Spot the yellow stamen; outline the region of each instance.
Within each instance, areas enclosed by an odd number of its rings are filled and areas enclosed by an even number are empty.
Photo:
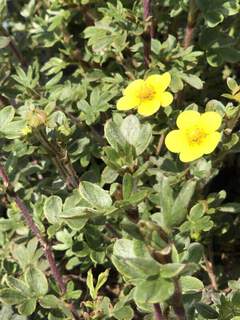
[[[144,85],[140,93],[139,92],[139,96],[140,100],[152,100],[156,92],[155,91],[153,87],[148,85]]]
[[[187,134],[187,138],[190,144],[201,144],[203,142],[207,135],[201,128],[196,128],[192,130],[188,130],[186,134]]]

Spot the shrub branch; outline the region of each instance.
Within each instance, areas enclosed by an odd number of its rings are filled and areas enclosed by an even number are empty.
[[[151,245],[147,245],[147,248],[152,257],[158,262],[162,264],[172,263],[172,257],[171,259],[172,249],[172,241],[167,233],[159,226],[152,223],[141,221],[138,224],[140,228],[139,230],[145,238],[144,226],[149,230],[156,231],[161,239],[166,242],[166,247],[162,250],[158,250],[152,247]],[[174,286],[174,293],[171,299],[171,305],[176,315],[176,320],[186,320],[186,315],[183,303],[182,296],[182,291],[180,283],[179,277],[175,277],[173,280]],[[160,319],[165,320],[164,314],[159,313],[159,307],[161,306],[154,305],[155,319],[158,320]],[[160,310],[161,312],[161,307]],[[163,316],[161,317],[158,316]]]
[[[153,26],[151,20],[151,0],[143,0],[144,18],[145,24],[146,22],[145,30],[143,34],[144,55],[144,62],[145,68],[148,68],[150,62],[151,44],[151,40],[153,36]]]
[[[172,300],[172,305],[177,318],[175,319],[182,320],[186,320],[186,316],[185,311],[183,304],[182,297],[182,291],[179,279],[177,277],[174,281],[175,291]]]
[[[183,42],[183,46],[185,49],[189,47],[191,44],[194,32],[195,27],[197,22],[197,18],[199,13],[199,11],[196,5],[195,0],[190,0],[188,15],[187,20],[187,25],[185,29],[184,39]]]
[[[35,135],[38,140],[49,155],[54,163],[69,189],[70,190],[77,188],[79,183],[79,179],[77,174],[72,164],[67,151],[59,145],[56,141],[53,143],[49,141],[45,133],[43,128],[36,128],[35,131]]]
[[[57,266],[53,252],[51,247],[43,237],[39,229],[35,223],[30,212],[24,203],[17,194],[9,180],[9,178],[6,172],[4,167],[0,164],[0,176],[3,182],[4,187],[6,188],[6,193],[9,197],[13,198],[21,214],[24,219],[26,224],[31,231],[33,235],[37,238],[43,250],[45,256],[49,264],[52,276],[53,276],[62,294],[66,293],[66,286],[64,282],[63,278]],[[79,320],[81,319],[76,310],[74,306],[70,303],[69,307],[75,320]]]
[[[15,42],[8,32],[2,27],[0,25],[0,33],[4,36],[9,38],[10,39],[9,46],[10,49],[22,66],[24,68],[26,68],[28,64],[24,57],[16,45]]]
[[[158,320],[166,320],[166,318],[163,314],[159,303],[156,303],[153,305],[154,309],[155,319]]]

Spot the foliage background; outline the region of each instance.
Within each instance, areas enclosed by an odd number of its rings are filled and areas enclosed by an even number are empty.
[[[239,0],[174,0],[154,1],[50,0],[10,1],[0,0],[0,104],[0,173],[1,177],[0,194],[0,228],[1,320],[44,319],[219,319],[223,320],[240,319],[239,246],[239,129],[238,120],[240,115],[238,83],[240,55],[239,28]],[[223,115],[222,142],[214,153],[195,162],[185,165],[165,149],[164,138],[169,129],[174,129],[177,115],[183,109],[214,110]],[[131,81],[155,73],[160,74],[168,70],[172,77],[170,90],[176,95],[172,106],[161,110],[154,116],[143,118],[132,112],[126,114],[118,112],[115,107],[123,89]]]

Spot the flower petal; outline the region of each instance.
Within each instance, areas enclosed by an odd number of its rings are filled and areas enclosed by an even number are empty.
[[[131,95],[138,96],[142,89],[145,83],[145,81],[141,79],[137,79],[139,80],[135,80],[130,83],[127,87],[127,88],[123,90],[123,95]]]
[[[155,113],[159,110],[160,106],[160,100],[158,99],[152,99],[154,100],[149,100],[141,101],[139,106],[138,107],[138,113],[142,115],[143,116],[149,116]]]
[[[146,84],[147,84],[153,87],[156,91],[157,92],[162,92],[166,90],[169,85],[171,81],[171,76],[169,72],[165,72],[164,74],[160,75],[150,75],[146,80]]]
[[[185,137],[184,136],[180,130],[172,130],[172,131],[168,133],[165,139],[165,144],[168,150],[169,150],[172,152],[178,153],[182,151],[181,150],[185,149],[186,141]]]
[[[219,132],[211,132],[207,137],[205,142],[204,143],[204,154],[208,154],[212,153],[217,146],[221,139],[221,133]]]
[[[140,100],[137,97],[129,95],[128,96],[124,96],[117,101],[117,109],[120,110],[129,110],[133,108],[137,107],[137,104],[138,106]]]
[[[173,95],[169,92],[165,91],[167,92],[163,92],[160,97],[161,102],[161,106],[166,107],[170,105],[172,103],[173,99]]]
[[[190,162],[195,160],[203,156],[204,152],[203,151],[203,146],[201,145],[198,146],[185,148],[182,152],[181,152],[179,157],[182,162]]]
[[[197,125],[200,119],[200,113],[196,111],[192,110],[189,110],[181,112],[177,119],[177,125],[179,129],[185,129],[190,128],[195,125]]]
[[[204,130],[204,131],[209,133],[212,132],[216,131],[220,126],[222,121],[222,118],[220,114],[216,112],[210,111],[202,114],[200,120],[200,125]]]

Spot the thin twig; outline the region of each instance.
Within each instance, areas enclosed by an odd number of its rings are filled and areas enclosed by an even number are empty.
[[[6,193],[13,198],[23,217],[27,225],[32,232],[37,238],[43,249],[46,257],[49,263],[49,264],[52,274],[56,281],[62,293],[66,292],[66,288],[61,276],[57,268],[55,260],[50,246],[43,238],[41,234],[39,229],[33,220],[33,219],[27,207],[26,206],[13,189],[13,186],[10,184],[9,179],[7,175],[5,170],[1,164],[0,166],[0,177],[2,178],[4,186],[6,187]]]
[[[192,44],[192,41],[195,28],[197,22],[197,18],[199,14],[199,11],[195,1],[197,0],[190,0],[189,5],[189,7],[187,19],[187,24],[185,30],[183,42],[183,48],[186,49]],[[176,96],[177,107],[178,105],[180,108],[183,102],[185,93],[183,89],[182,91],[178,92]]]
[[[213,263],[211,257],[209,260],[205,254],[204,257],[205,266],[204,268],[207,273],[211,283],[212,288],[217,291],[218,290],[218,286],[216,278],[214,271]]]
[[[39,229],[35,223],[30,212],[24,203],[19,197],[15,191],[9,180],[8,176],[3,166],[0,164],[0,177],[2,178],[3,184],[6,189],[6,194],[14,199],[16,205],[19,209],[28,227],[38,240],[43,250],[45,256],[49,264],[52,276],[53,276],[62,294],[66,293],[66,286],[64,282],[61,274],[58,269],[53,252],[51,247],[43,237]],[[79,320],[81,319],[76,310],[74,305],[70,304],[70,309],[75,320]]]
[[[156,148],[156,152],[155,153],[157,157],[159,155],[164,141],[164,137],[165,137],[163,133],[162,133],[159,138],[158,144]]]
[[[44,130],[41,128],[36,128],[34,132],[38,140],[47,152],[51,158],[54,164],[57,168],[62,177],[65,181],[70,191],[71,189],[77,188],[79,183],[79,179],[77,174],[72,164],[68,154],[67,150],[63,149],[56,141],[53,143],[49,141],[46,135]]]
[[[174,294],[172,298],[172,304],[174,311],[176,315],[176,319],[179,320],[186,320],[186,316],[184,307],[182,299],[182,291],[179,279],[177,277],[174,281],[175,290]]]
[[[162,312],[161,308],[159,303],[155,303],[154,305],[153,303],[154,311],[155,319],[158,320],[166,320],[166,319],[163,313]]]
[[[144,18],[145,24],[146,22],[146,27],[143,36],[144,54],[144,62],[145,68],[148,68],[150,62],[151,44],[151,40],[153,36],[153,27],[152,22],[149,21],[151,14],[151,0],[143,0]]]
[[[196,24],[199,11],[196,5],[195,0],[190,0],[189,7],[187,22],[187,27],[186,25],[185,31],[183,43],[183,47],[186,49],[187,48],[191,45],[192,40],[194,31]]]
[[[182,298],[182,291],[179,279],[177,277],[173,279],[174,285],[175,288],[174,293],[171,299],[171,305],[176,315],[176,319],[179,320],[186,320],[186,316]],[[168,239],[168,235],[164,233],[163,235],[162,233],[158,235],[168,243],[168,247],[167,245],[164,250],[160,251],[158,251],[153,248],[149,245],[147,245],[149,252],[154,259],[161,264],[165,264],[173,262],[172,261],[171,254],[172,248],[170,239]],[[162,319],[160,318],[155,318],[158,319]],[[156,308],[155,305],[154,308]]]
[[[22,66],[24,68],[25,68],[29,65],[28,64],[26,60],[16,45],[15,42],[8,32],[2,27],[0,27],[0,33],[6,37],[10,38],[9,47],[18,60]]]

